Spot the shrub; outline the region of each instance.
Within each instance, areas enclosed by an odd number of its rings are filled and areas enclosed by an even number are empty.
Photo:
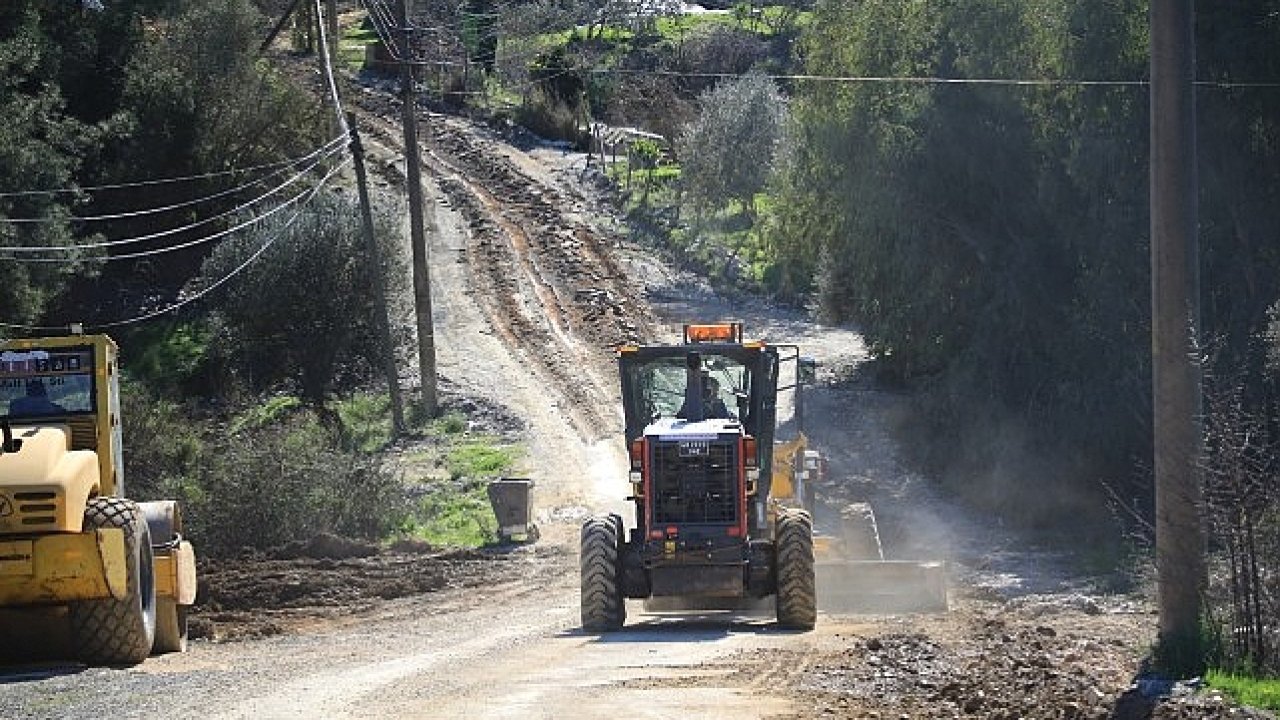
[[[301,412],[281,423],[226,437],[215,454],[215,460],[203,480],[203,494],[193,505],[191,515],[199,521],[200,537],[209,552],[227,552],[243,547],[265,548],[324,532],[377,541],[402,524],[408,510],[405,494],[398,477],[372,456],[333,449],[335,440],[310,412]]]
[[[220,354],[220,361],[253,390],[265,390],[286,382],[295,384],[305,402],[319,408],[342,375],[370,374],[383,348],[377,330],[379,307],[369,289],[374,271],[360,227],[360,212],[352,199],[321,192],[292,221],[288,217],[266,220],[257,232],[232,239],[219,246],[202,266],[202,283],[209,284],[231,273],[268,242],[272,244],[230,281],[215,303],[217,337],[209,346]],[[385,225],[379,232],[382,255],[390,266],[400,261],[392,250],[395,231]],[[387,280],[404,275],[384,267],[379,269]]]
[[[405,523],[410,505],[399,477],[373,455],[341,450],[335,432],[326,428],[313,411],[298,406],[293,398],[276,398],[238,415],[231,432],[208,420],[197,419],[178,404],[158,398],[137,383],[126,383],[123,395],[126,483],[130,497],[140,500],[175,499],[182,503],[187,533],[202,554],[221,555],[244,548],[266,549],[291,540],[326,532],[369,540],[380,540]]]

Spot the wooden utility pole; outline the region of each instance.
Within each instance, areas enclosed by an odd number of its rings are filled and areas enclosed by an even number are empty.
[[[1203,595],[1207,582],[1200,465],[1203,441],[1199,324],[1199,269],[1194,77],[1194,0],[1155,0],[1150,7],[1151,65],[1151,163],[1150,167],[1152,296],[1155,506],[1159,620],[1158,657],[1167,670],[1182,673],[1197,672],[1203,663],[1200,635]]]
[[[266,51],[277,36],[287,23],[299,4],[301,0],[293,0],[285,12],[260,46],[257,55],[261,55]]]
[[[335,59],[339,58],[340,42],[338,14],[336,4],[336,0],[325,0],[325,20],[327,24],[327,33],[329,44],[330,54]]]
[[[412,29],[409,24],[408,0],[397,0],[397,15],[401,30],[402,116],[405,150],[406,177],[409,206],[414,290],[421,382],[420,408],[426,417],[434,417],[437,413],[436,370],[432,306],[425,234],[420,159],[418,144],[416,95],[413,64]]]
[[[375,300],[379,308],[377,319],[379,338],[383,346],[383,361],[390,401],[394,436],[401,436],[405,431],[402,396],[400,390],[394,343],[390,329],[389,312],[381,253],[376,240],[368,191],[363,147],[357,130],[355,113],[349,112],[347,118],[362,219],[362,228],[369,254]]]

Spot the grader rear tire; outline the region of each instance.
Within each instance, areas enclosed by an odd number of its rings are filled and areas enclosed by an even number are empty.
[[[816,622],[816,589],[811,516],[805,511],[793,509],[784,509],[779,512],[776,528],[775,550],[776,554],[776,612],[778,623],[785,628],[804,630],[812,629]]]
[[[619,548],[618,523],[612,517],[590,518],[582,525],[580,566],[581,578],[581,619],[583,629],[588,632],[608,632],[620,629],[625,621],[625,604],[621,589],[621,568]]]
[[[85,530],[119,528],[124,531],[126,563],[127,594],[121,599],[109,598],[77,602],[70,605],[70,618],[73,644],[80,659],[90,665],[132,665],[140,663],[148,657],[153,647],[156,624],[156,602],[152,545],[148,526],[136,504],[126,499],[114,497],[99,497],[88,500],[83,526]]]

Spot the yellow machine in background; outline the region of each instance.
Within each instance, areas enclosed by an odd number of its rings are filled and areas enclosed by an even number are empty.
[[[776,505],[805,510],[816,518],[813,540],[816,582],[820,608],[837,612],[944,612],[948,607],[946,568],[941,561],[887,560],[872,507],[869,503],[854,503],[838,509],[838,517],[824,523],[815,508],[815,489],[822,484],[827,462],[820,452],[812,448],[804,430],[804,388],[815,382],[816,363],[796,350],[782,353],[779,386],[779,417],[790,409],[790,437],[775,437],[772,460],[772,496]],[[789,381],[782,379],[790,362],[795,362],[795,377]],[[792,390],[791,408],[784,408],[783,391]],[[824,526],[834,527],[836,532],[824,532]]]
[[[193,546],[182,537],[181,515],[175,501],[136,503],[124,497],[117,345],[106,335],[75,335],[64,337],[8,340],[0,343],[0,523],[0,610],[64,608],[73,652],[86,663],[118,665],[137,664],[154,652],[185,651],[187,638],[187,609],[195,600],[196,583]],[[1,622],[23,622],[7,614]]]

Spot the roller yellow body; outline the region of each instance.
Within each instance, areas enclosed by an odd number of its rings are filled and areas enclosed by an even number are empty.
[[[185,608],[194,602],[196,587],[194,550],[181,536],[181,517],[174,502],[132,503],[124,495],[117,345],[106,335],[75,335],[0,341],[0,427],[5,433],[0,455],[0,609],[20,613],[4,612],[4,622],[21,622],[20,610],[66,605],[79,653],[89,662],[127,664],[140,661],[152,648],[161,651],[185,648]],[[116,619],[131,626],[126,634],[132,641],[108,648],[93,635],[112,635],[115,629],[108,625]]]

